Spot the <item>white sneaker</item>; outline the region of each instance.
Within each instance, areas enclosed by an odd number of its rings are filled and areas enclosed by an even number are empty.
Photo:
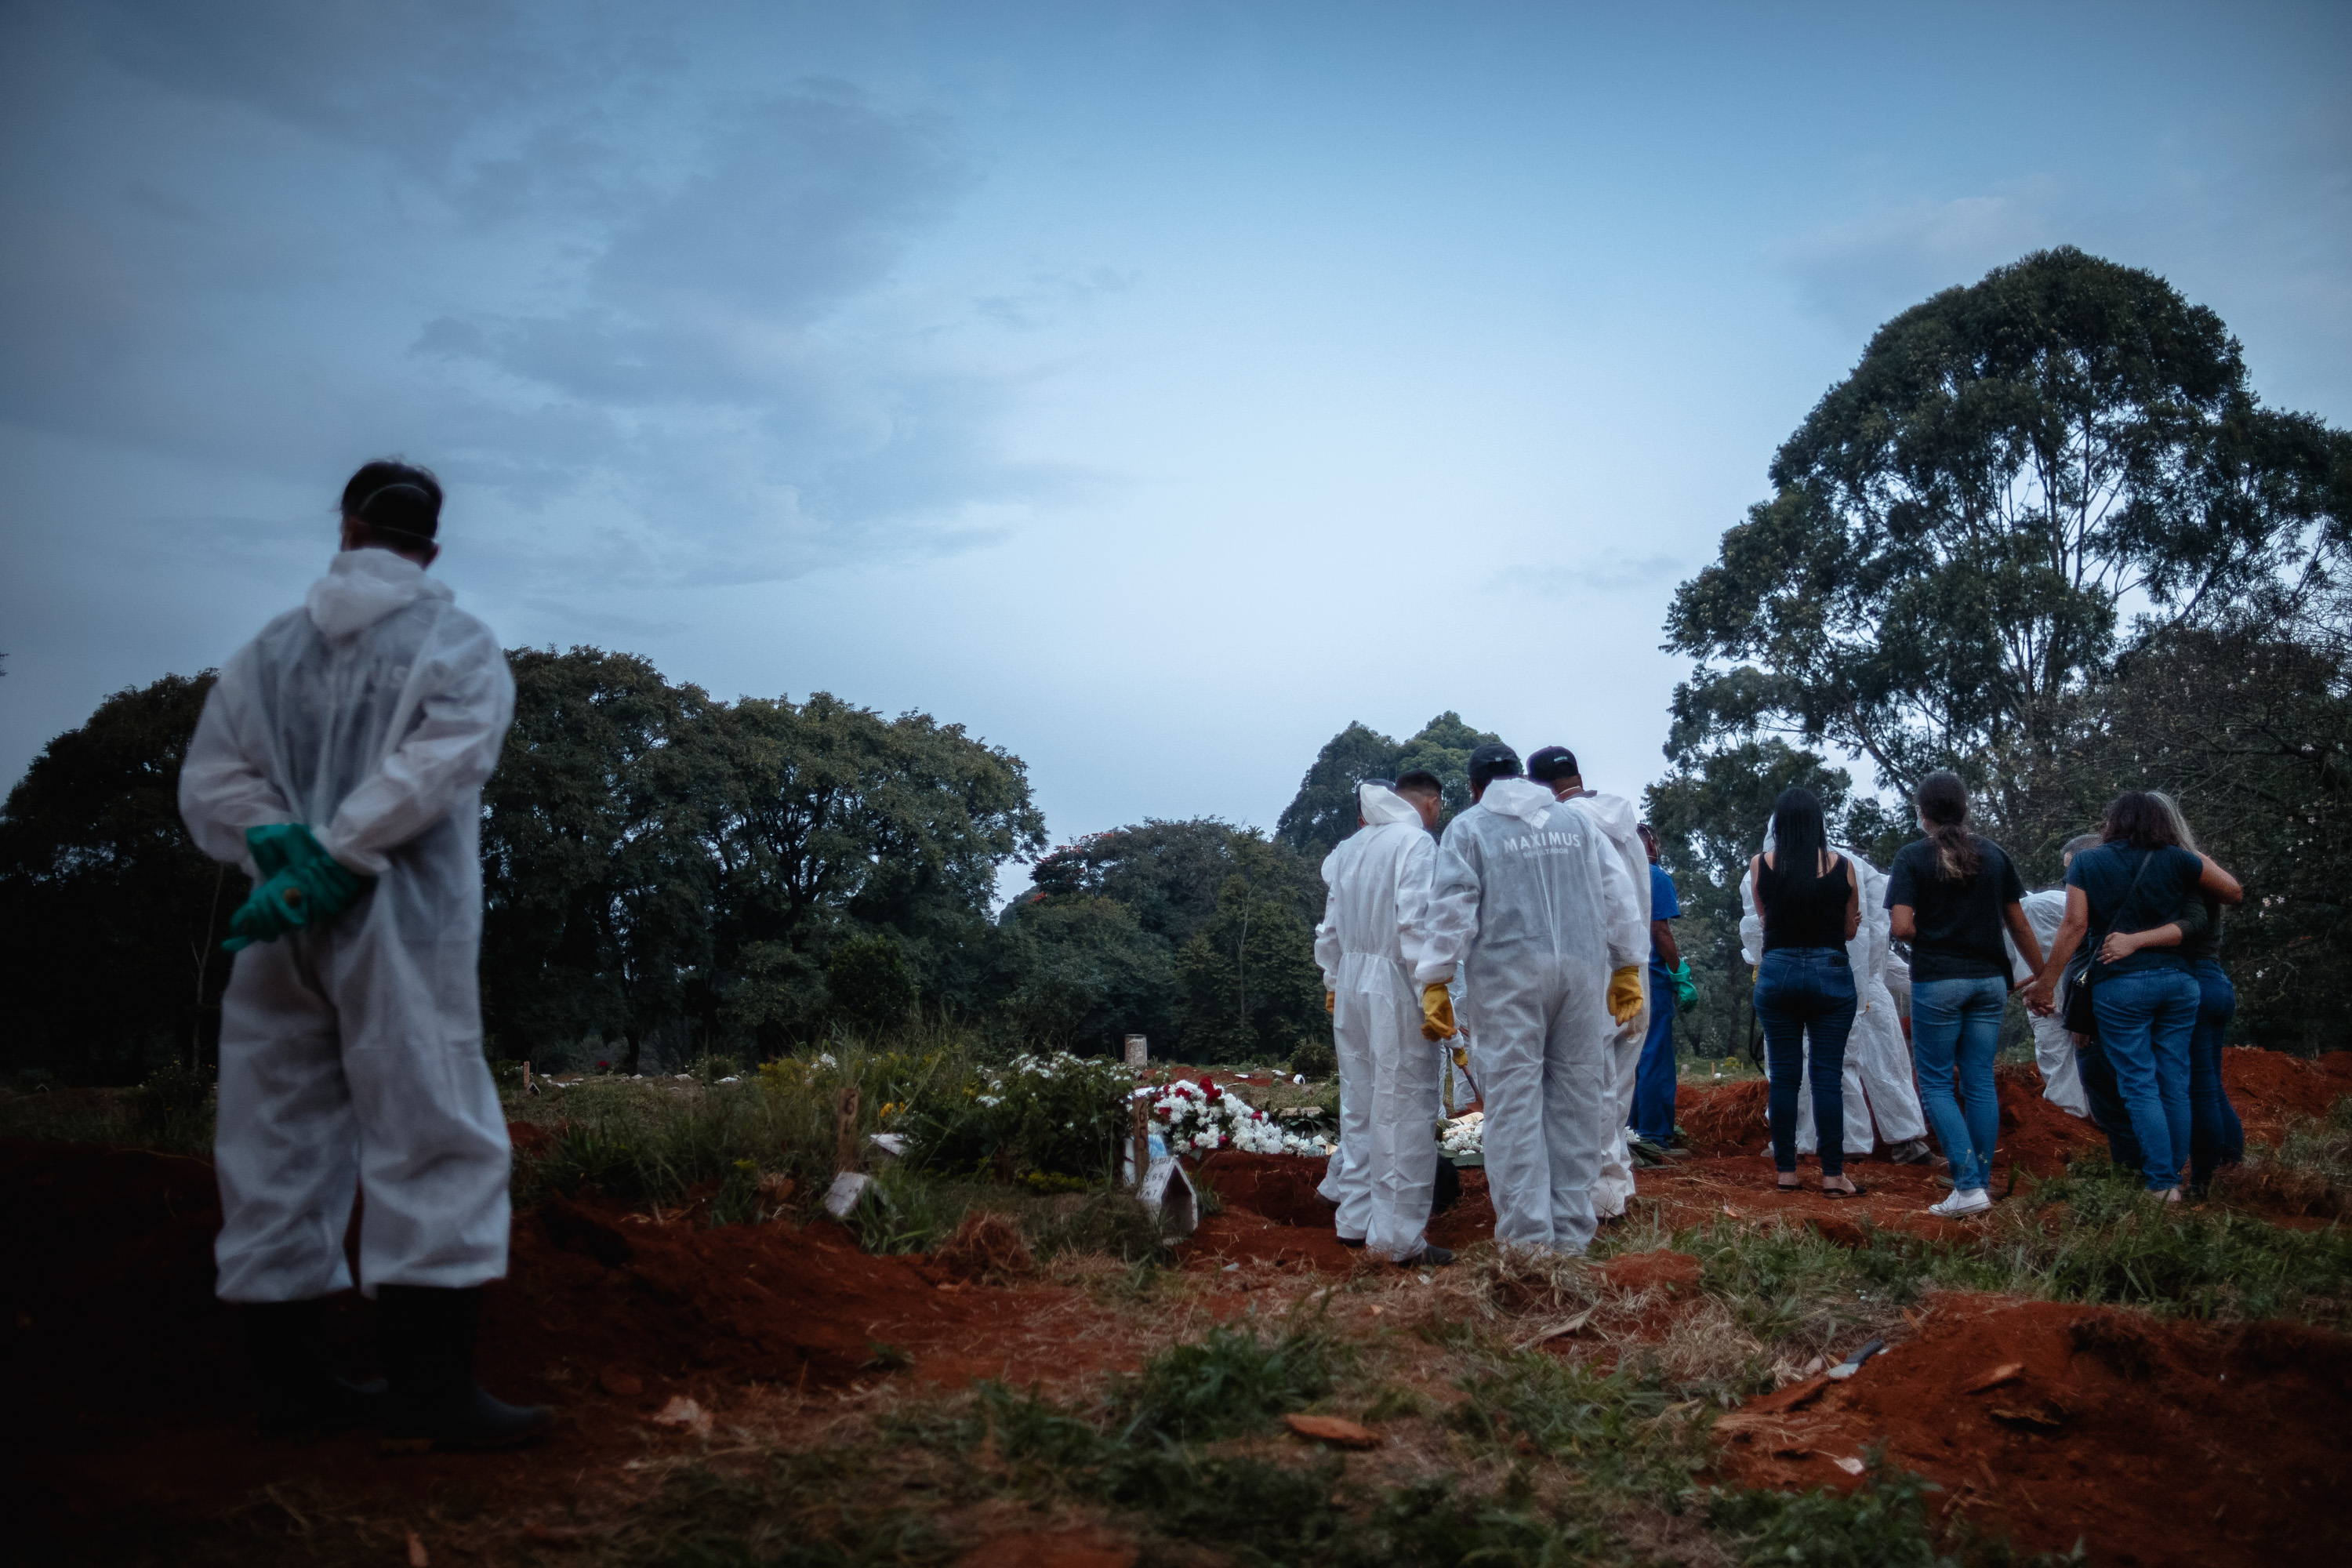
[[[1991,1207],[1991,1201],[1985,1188],[1957,1190],[1946,1199],[1928,1207],[1928,1213],[1946,1218],[1959,1217],[1986,1211]]]

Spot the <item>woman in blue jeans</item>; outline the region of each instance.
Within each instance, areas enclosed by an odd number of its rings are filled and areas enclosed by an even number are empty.
[[[1923,1108],[1949,1165],[1954,1191],[1928,1211],[1947,1218],[1982,1212],[1990,1206],[1989,1187],[2000,1122],[1993,1069],[2011,971],[2002,940],[2004,929],[2036,969],[2042,967],[2039,943],[2022,907],[2023,882],[2001,847],[1970,831],[1969,792],[1956,773],[1940,769],[1922,780],[1914,797],[1924,838],[1904,846],[1890,867],[1885,900],[1893,936],[1911,942],[1911,1039]]]
[[[2199,987],[2199,1006],[2189,1054],[2189,1189],[2193,1194],[2205,1193],[2220,1166],[2242,1162],[2244,1131],[2226,1092],[2222,1076],[2222,1041],[2236,1007],[2234,985],[2218,961],[2222,898],[2200,886],[2191,889],[2173,922],[2138,934],[2110,933],[2102,949],[2118,958],[2148,947],[2174,946]],[[2178,847],[2202,857],[2189,825],[2176,801],[2163,792],[2148,792],[2168,814]],[[2137,1141],[2111,1136],[2111,1148]]]
[[[1817,796],[1799,786],[1780,795],[1772,817],[1773,851],[1752,859],[1749,872],[1765,932],[1753,999],[1770,1058],[1769,1111],[1779,1191],[1799,1190],[1795,1148],[1799,1098],[1808,1035],[1811,1040],[1811,1073],[1823,1194],[1836,1199],[1861,1192],[1843,1172],[1843,1093],[1844,1048],[1857,1008],[1857,991],[1844,946],[1860,927],[1860,894],[1852,862],[1828,850],[1823,816]]]
[[[2067,871],[2068,906],[2047,962],[2028,994],[2029,1006],[2047,1015],[2060,971],[2087,931],[2097,945],[2084,984],[2090,984],[2099,1042],[2140,1152],[2146,1188],[2178,1202],[2191,1144],[2191,1056],[2203,994],[2180,950],[2178,916],[2193,892],[2203,891],[2232,904],[2243,898],[2236,880],[2211,861],[2181,846],[2168,805],[2147,792],[2126,792],[2111,803],[2101,828],[2102,845],[2075,858]]]

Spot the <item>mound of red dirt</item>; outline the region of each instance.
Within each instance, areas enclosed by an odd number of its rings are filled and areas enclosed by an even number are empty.
[[[1855,1485],[1846,1462],[1883,1441],[1889,1464],[1920,1472],[1944,1488],[1934,1507],[1966,1510],[1976,1524],[2029,1552],[2064,1552],[2084,1538],[2093,1563],[2230,1568],[2352,1562],[2352,1516],[2336,1505],[2352,1476],[2352,1451],[2342,1436],[2352,1417],[2352,1340],[2295,1324],[2264,1323],[2217,1328],[2084,1306],[1953,1295],[1940,1299],[1916,1338],[1896,1346],[1844,1384],[1816,1378],[1754,1401],[1718,1422],[1719,1466],[1732,1480],[1781,1490]]]
[[[671,1394],[688,1393],[707,1409],[736,1401],[748,1383],[814,1391],[882,1373],[886,1361],[918,1379],[955,1384],[981,1375],[1052,1382],[1094,1371],[1119,1351],[1085,1348],[1100,1312],[1076,1293],[1049,1287],[971,1289],[924,1258],[867,1256],[835,1225],[708,1227],[674,1217],[664,1223],[599,1202],[562,1200],[515,1218],[508,1279],[488,1289],[478,1363],[486,1382],[501,1396],[557,1405],[556,1435],[543,1448],[489,1458],[440,1457],[377,1466],[362,1433],[304,1448],[259,1445],[251,1437],[236,1312],[213,1298],[212,1243],[221,1218],[208,1162],[87,1145],[0,1143],[0,1321],[8,1324],[10,1354],[0,1359],[0,1489],[77,1510],[234,1502],[265,1481],[312,1476],[417,1496],[456,1480],[561,1497],[583,1461],[635,1453],[651,1430],[643,1422]],[[330,1303],[342,1366],[363,1374],[376,1356],[372,1308],[349,1292]]]
[[[2325,1116],[2336,1100],[2352,1094],[2352,1052],[2332,1052],[2312,1060],[2253,1047],[2227,1047],[2223,1052],[2223,1079],[2231,1100],[2249,1133],[2275,1142],[2291,1121],[2298,1118]]]

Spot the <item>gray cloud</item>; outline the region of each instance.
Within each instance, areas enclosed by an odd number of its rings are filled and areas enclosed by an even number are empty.
[[[2061,239],[2049,208],[2053,193],[2046,182],[2035,182],[2007,193],[1901,205],[1787,240],[1771,248],[1771,257],[1795,279],[1805,305],[1856,335],[1866,333],[1894,315],[1942,289],[1975,281],[1990,269]]]
[[[0,253],[0,330],[11,345],[0,416],[37,429],[317,483],[319,468],[397,447],[503,502],[515,538],[482,546],[523,582],[738,582],[792,576],[846,561],[965,548],[1002,532],[1005,509],[1055,492],[1069,477],[1003,459],[993,432],[1020,384],[950,363],[953,322],[893,295],[893,279],[911,248],[939,230],[976,181],[950,121],[827,79],[733,98],[667,94],[677,52],[625,14],[499,5],[268,4],[223,14],[119,0],[85,11],[51,5],[1,24],[43,68],[0,68],[0,88],[25,88],[0,120],[71,143],[80,166],[60,174],[29,134],[0,156],[12,195],[12,244]],[[565,517],[567,548],[550,558],[537,518]]]
[[[1495,574],[1486,585],[1490,592],[1513,592],[1550,599],[1643,588],[1675,581],[1686,564],[1684,559],[1665,552],[1633,557],[1617,551],[1606,551],[1577,563],[1517,568]]]

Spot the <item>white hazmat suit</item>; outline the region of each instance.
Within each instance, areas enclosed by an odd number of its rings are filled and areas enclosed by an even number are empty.
[[[300,608],[278,617],[229,659],[207,700],[181,774],[180,812],[205,853],[253,872],[243,834],[256,825],[304,822],[338,863],[377,880],[340,917],[237,952],[223,1005],[215,1155],[225,1220],[216,1246],[217,1295],[234,1302],[301,1301],[351,1286],[342,1242],[357,1189],[365,1188],[359,1269],[367,1295],[388,1284],[463,1289],[504,1276],[508,1248],[509,1142],[482,1047],[477,978],[482,902],[479,837],[481,794],[513,713],[514,686],[497,638],[416,564],[383,549],[342,552]]]
[[[2081,1079],[2078,1053],[2063,1021],[2066,987],[2062,984],[2056,994],[2057,1013],[2048,1017],[2029,1014],[2035,1042],[2037,1063],[2044,1082],[2044,1097],[2075,1117],[2089,1117],[2089,1101]],[[2046,958],[2064,915],[2066,898],[2063,889],[2027,893],[2021,904]],[[2011,961],[2013,983],[2031,980],[2035,973],[2005,931],[2004,946]]]
[[[1634,1168],[1629,1151],[1633,1135],[1629,1123],[1652,1008],[1650,965],[1645,960],[1640,966],[1643,992],[1642,1010],[1608,1037],[1608,1075],[1601,1112],[1601,1164],[1591,1191],[1595,1213],[1601,1219],[1622,1215],[1635,1192]],[[1634,889],[1645,942],[1651,920],[1651,874],[1647,851],[1638,834],[1639,815],[1630,801],[1612,795],[1587,792],[1563,802],[1591,818],[1622,867]]]
[[[1648,936],[1636,886],[1590,816],[1555,800],[1549,788],[1521,778],[1500,778],[1448,826],[1438,851],[1429,939],[1414,977],[1419,984],[1442,982],[1462,970],[1475,1076],[1485,1097],[1484,1147],[1497,1242],[1577,1255],[1586,1250],[1598,1226],[1591,1192],[1601,1160],[1603,1095],[1610,1089],[1611,1039],[1619,1032],[1607,1009],[1612,972],[1646,961]]]
[[[1844,1152],[1867,1156],[1880,1138],[1892,1146],[1927,1136],[1927,1126],[1890,983],[1890,967],[1900,963],[1891,950],[1891,913],[1883,906],[1886,875],[1851,849],[1836,850],[1853,862],[1860,892],[1862,924],[1845,946],[1857,990],[1857,1009],[1843,1060]],[[1762,927],[1750,875],[1741,882],[1743,956],[1753,965],[1761,960]],[[1819,1141],[1810,1093],[1810,1065],[1801,1084],[1796,1146],[1801,1154],[1817,1152]],[[1762,848],[1769,854],[1774,840],[1768,830]]]
[[[1365,784],[1358,790],[1363,826],[1333,848],[1320,868],[1329,892],[1314,948],[1326,988],[1334,994],[1333,1026],[1340,1073],[1342,1141],[1320,1191],[1339,1205],[1338,1233],[1400,1263],[1423,1251],[1438,1155],[1435,1133],[1445,1047],[1423,1037],[1420,989],[1412,978],[1425,946],[1435,846],[1413,805],[1384,785]]]

